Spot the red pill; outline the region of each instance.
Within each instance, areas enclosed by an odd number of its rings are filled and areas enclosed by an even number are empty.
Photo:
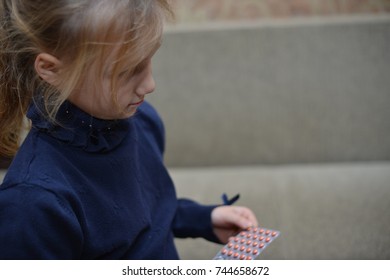
[[[232,248],[233,247],[233,243],[231,242],[229,242],[227,246],[229,247],[227,248]]]
[[[228,256],[232,256],[233,255],[233,251],[231,250],[229,250],[227,254]]]
[[[252,244],[252,246],[256,247],[258,244],[257,240],[256,242],[255,240]]]
[[[244,239],[241,239],[240,241],[242,244],[246,242],[246,239],[242,238]]]
[[[259,232],[259,233],[263,234],[264,233],[264,229],[260,229]]]
[[[222,249],[221,253],[224,255],[227,254],[227,250],[225,249],[226,248]]]
[[[243,251],[247,248],[245,246],[241,246],[240,249],[240,251]]]
[[[245,260],[252,260],[253,258],[249,256],[245,258],[247,259]]]
[[[243,230],[240,234],[241,236],[245,236],[246,234]]]
[[[253,239],[257,239],[258,237],[259,236],[255,234],[254,236],[253,234]]]
[[[234,248],[236,251],[239,247],[239,245],[237,244],[236,245],[235,243]]]
[[[274,237],[278,234],[277,233],[275,230],[272,234],[273,238]]]
[[[234,253],[233,257],[236,258],[240,257],[239,256],[239,253],[235,252],[237,253]]]
[[[249,245],[253,242],[250,240],[249,240],[245,243],[248,245]]]
[[[266,230],[265,234],[268,235],[272,232],[270,230]]]
[[[247,257],[245,255],[241,255],[240,258],[240,260],[243,260]]]
[[[259,246],[260,249],[264,248],[265,244],[264,243],[260,243]]]
[[[260,236],[259,239],[261,241],[265,240],[264,239],[264,236]]]
[[[256,250],[255,248],[252,252],[253,255],[256,255],[258,252],[257,248]]]
[[[249,253],[253,250],[251,248],[247,248],[246,252]]]
[[[241,238],[238,237],[234,238],[235,243],[236,242],[239,242],[241,240],[239,239]]]
[[[252,233],[251,235],[250,233],[246,235],[247,238],[251,238],[252,237]]]
[[[271,241],[271,238],[267,237],[265,241],[267,242],[267,243]]]

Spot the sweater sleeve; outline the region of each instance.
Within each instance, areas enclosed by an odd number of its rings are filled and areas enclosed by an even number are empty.
[[[75,215],[66,204],[64,200],[59,199],[56,195],[42,188],[33,186],[15,186],[0,190],[0,259],[75,259],[80,258],[82,247],[82,234],[80,226]]]
[[[194,238],[198,237],[202,237],[210,241],[217,243],[221,243],[214,233],[212,228],[211,215],[212,210],[218,205],[208,206],[201,205],[191,200],[187,199],[179,199],[176,214],[173,223],[173,232],[175,236],[181,238],[190,237]]]

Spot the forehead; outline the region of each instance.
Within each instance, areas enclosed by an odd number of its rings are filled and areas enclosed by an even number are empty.
[[[162,43],[161,36],[152,41],[141,42],[138,44],[131,44],[124,42],[117,43],[106,47],[103,61],[105,71],[109,70],[110,71],[117,69],[129,69],[137,67],[141,63],[147,59],[151,59],[160,47]]]

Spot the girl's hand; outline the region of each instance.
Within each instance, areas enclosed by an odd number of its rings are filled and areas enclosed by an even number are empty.
[[[219,239],[223,243],[227,243],[229,238],[237,234],[242,230],[252,226],[257,226],[258,224],[256,217],[252,211],[248,207],[234,206],[219,206],[214,209],[211,213],[211,218],[213,229],[215,234]]]

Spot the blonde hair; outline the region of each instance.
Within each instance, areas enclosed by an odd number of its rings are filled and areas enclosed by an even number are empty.
[[[11,157],[15,154],[18,148],[21,128],[28,107],[37,93],[43,97],[46,114],[51,121],[55,120],[55,116],[60,106],[77,87],[87,69],[94,63],[99,62],[96,68],[96,78],[102,77],[104,71],[103,66],[108,55],[115,46],[117,50],[115,60],[112,64],[111,88],[113,101],[116,101],[117,74],[124,69],[135,67],[148,56],[160,40],[164,18],[168,15],[172,15],[168,0],[9,0],[1,0],[0,7],[0,155]],[[34,63],[38,54],[43,52],[51,54],[61,60],[62,64],[59,74],[62,78],[60,84],[55,87],[40,79],[34,68]]]

